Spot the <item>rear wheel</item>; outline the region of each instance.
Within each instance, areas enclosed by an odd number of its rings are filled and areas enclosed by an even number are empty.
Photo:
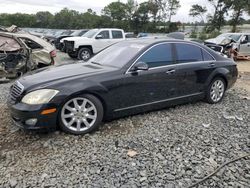
[[[224,79],[220,77],[218,77],[214,79],[210,84],[207,90],[206,95],[206,101],[211,104],[219,103],[223,98],[225,93],[226,88],[226,84]]]
[[[62,108],[61,111],[59,121],[60,119],[60,127],[66,132],[79,135],[80,134],[85,134],[93,131],[97,129],[101,123],[103,116],[103,108],[102,104],[99,99],[92,95],[87,94],[85,95],[80,96],[73,98],[72,98],[65,103]]]
[[[81,48],[78,52],[78,59],[81,60],[86,61],[90,59],[92,55],[92,53],[90,49],[86,48]]]

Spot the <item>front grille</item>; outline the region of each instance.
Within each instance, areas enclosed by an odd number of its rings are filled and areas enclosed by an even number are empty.
[[[74,41],[66,41],[65,39],[64,43],[65,51],[68,52],[72,52],[74,49]]]
[[[24,90],[24,86],[19,82],[18,81],[11,87],[10,94],[10,99],[14,101],[16,101],[18,97],[20,97]]]

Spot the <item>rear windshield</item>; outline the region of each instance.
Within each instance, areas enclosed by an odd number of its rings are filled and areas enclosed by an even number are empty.
[[[98,54],[89,60],[89,62],[95,63],[98,64],[105,66],[119,67],[120,68],[124,66],[139,52],[145,47],[145,44],[140,44],[125,42],[120,42],[109,47],[102,51]]]

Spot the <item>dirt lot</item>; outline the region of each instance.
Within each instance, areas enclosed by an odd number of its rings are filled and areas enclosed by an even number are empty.
[[[125,188],[140,187],[185,188],[199,181],[222,165],[231,160],[250,153],[250,100],[246,95],[250,96],[249,84],[250,78],[250,62],[238,62],[240,77],[235,87],[227,92],[222,102],[218,104],[212,105],[200,101],[196,103],[183,105],[162,110],[125,118],[106,123],[95,133],[82,136],[68,135],[59,131],[47,134],[29,133],[15,127],[11,121],[6,103],[9,88],[11,83],[0,84],[0,188],[11,187],[74,187],[78,188],[83,187],[107,188],[120,187]],[[244,158],[225,166],[214,175],[195,187],[204,188],[249,188],[250,182],[250,158]],[[58,62],[71,61],[65,54],[59,57]]]
[[[243,88],[247,90],[250,95],[250,61],[238,61],[237,64],[238,62],[239,78],[236,84],[236,87]]]

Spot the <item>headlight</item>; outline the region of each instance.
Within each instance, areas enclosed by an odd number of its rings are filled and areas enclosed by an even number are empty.
[[[22,98],[22,102],[24,103],[33,105],[38,104],[44,104],[49,102],[59,91],[51,89],[39,89],[41,90],[37,90],[29,93]]]

